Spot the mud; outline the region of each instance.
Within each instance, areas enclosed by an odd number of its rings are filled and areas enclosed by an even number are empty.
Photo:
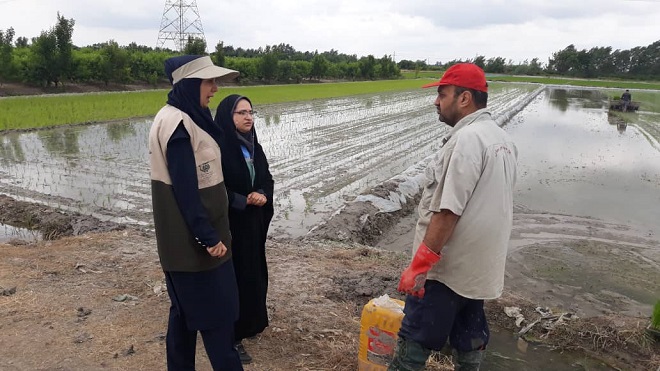
[[[417,192],[407,196],[398,191],[398,186],[397,182],[390,180],[372,189],[369,193],[361,195],[355,200],[346,203],[327,220],[314,227],[304,238],[325,239],[349,242],[354,242],[374,246],[381,240],[388,230],[397,224],[402,218],[411,213],[418,203],[421,194]],[[393,210],[386,210],[376,207],[384,200],[388,200],[391,198],[395,198]]]
[[[0,224],[4,224],[39,232],[43,240],[51,240],[67,236],[74,236],[89,233],[105,232],[126,229],[125,225],[105,221],[101,221],[91,216],[74,213],[66,213],[60,210],[44,205],[20,201],[4,195],[0,195]],[[19,238],[14,238],[11,243],[18,244],[25,243]]]

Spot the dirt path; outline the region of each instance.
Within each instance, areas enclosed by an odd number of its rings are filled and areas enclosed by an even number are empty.
[[[67,83],[56,88],[52,86],[50,87],[43,87],[26,84],[16,83],[2,83],[0,86],[0,97],[51,94],[84,93],[100,92],[123,91],[128,91],[154,89],[166,89],[170,86],[166,83],[161,83],[156,86],[144,84],[104,84],[100,83],[96,84],[83,84]]]
[[[85,369],[150,370],[164,369],[164,336],[169,303],[155,250],[155,239],[131,230],[73,237],[27,245],[0,245],[0,286],[17,289],[14,294],[0,297],[0,370],[30,370],[34,369],[63,370]],[[268,304],[272,323],[262,336],[246,343],[256,360],[247,370],[352,369],[356,364],[360,306],[369,298],[394,288],[393,278],[401,267],[396,255],[385,254],[365,247],[334,246],[330,244],[308,243],[303,246],[271,242],[268,247],[271,281]],[[200,370],[210,370],[209,364],[200,348]]]
[[[5,289],[15,288],[15,293],[0,297],[0,370],[95,370],[100,369],[129,370],[156,370],[165,368],[164,349],[168,300],[152,236],[131,229],[97,234],[87,234],[23,245],[0,244],[0,285]],[[352,370],[356,368],[360,313],[362,306],[371,298],[387,293],[394,296],[398,275],[408,260],[408,255],[359,245],[325,241],[268,241],[267,251],[271,281],[268,301],[270,326],[262,335],[246,344],[256,361],[245,370]],[[622,369],[655,370],[660,364],[660,348],[642,340],[645,318],[613,312],[605,316],[578,320],[549,332],[537,326],[528,335],[559,347],[581,349]],[[519,306],[527,318],[534,318],[534,307],[540,304],[552,306],[552,300],[537,301],[525,299],[508,288],[502,299],[489,302],[487,308],[492,326],[518,331],[512,320],[503,313],[504,306]],[[198,370],[211,370],[199,342]],[[429,370],[446,370],[449,364],[433,361]]]

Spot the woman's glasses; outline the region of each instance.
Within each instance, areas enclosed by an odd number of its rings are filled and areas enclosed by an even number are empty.
[[[241,116],[245,116],[247,115],[254,116],[256,113],[256,111],[252,110],[241,110],[239,111],[234,111],[234,114],[237,114]]]

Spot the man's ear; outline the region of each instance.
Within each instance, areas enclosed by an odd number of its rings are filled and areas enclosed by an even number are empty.
[[[468,91],[466,90],[460,94],[459,104],[464,107],[465,107],[469,106],[473,99],[472,94]]]

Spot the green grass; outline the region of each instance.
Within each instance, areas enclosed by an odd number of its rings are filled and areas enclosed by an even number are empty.
[[[421,88],[421,86],[427,82],[424,80],[383,80],[379,81],[357,82],[337,83],[281,85],[245,87],[231,87],[223,88],[215,95],[220,97],[212,101],[211,106],[216,106],[223,96],[234,93],[243,95],[249,97],[255,105],[299,101],[346,96],[392,91],[403,91]]]
[[[166,91],[155,91],[111,93],[105,93],[16,97],[0,99],[0,124],[0,130],[37,128],[58,125],[91,122],[116,120],[153,114],[163,105],[166,99]]]
[[[137,117],[153,116],[165,104],[167,97],[167,90],[154,90],[150,91],[39,96],[21,97],[0,98],[0,130],[29,129],[68,124],[109,121]],[[308,100],[391,91],[402,91],[420,88],[426,82],[421,80],[387,80],[381,81],[293,85],[283,85],[240,87],[221,87],[212,100],[210,107],[216,107],[222,98],[230,94],[239,94],[249,97],[255,105]]]
[[[0,130],[25,129],[39,128],[67,124],[121,120],[129,118],[153,116],[165,103],[168,90],[151,90],[153,91],[37,96],[0,98]],[[278,85],[243,87],[222,87],[211,102],[211,107],[215,108],[223,97],[235,93],[250,97],[254,105],[299,101],[384,92],[419,89],[422,85],[439,78],[441,73],[436,71],[420,71],[419,78],[414,78],[415,71],[405,71],[405,79],[378,81],[338,83]],[[488,76],[490,81],[519,82],[534,82],[538,83],[601,87],[617,87],[635,89],[660,89],[660,83],[651,83],[593,80],[566,79],[542,77]],[[660,110],[660,102],[655,93],[633,91],[633,99],[642,101],[644,109],[652,108],[656,112]]]
[[[401,76],[402,75],[404,79],[414,79],[418,78],[435,79],[435,80],[440,79],[443,73],[443,71],[417,71],[419,72],[408,70],[406,70],[401,72]]]
[[[660,300],[658,300],[655,304],[653,312],[652,317],[651,323],[654,328],[660,330]]]

